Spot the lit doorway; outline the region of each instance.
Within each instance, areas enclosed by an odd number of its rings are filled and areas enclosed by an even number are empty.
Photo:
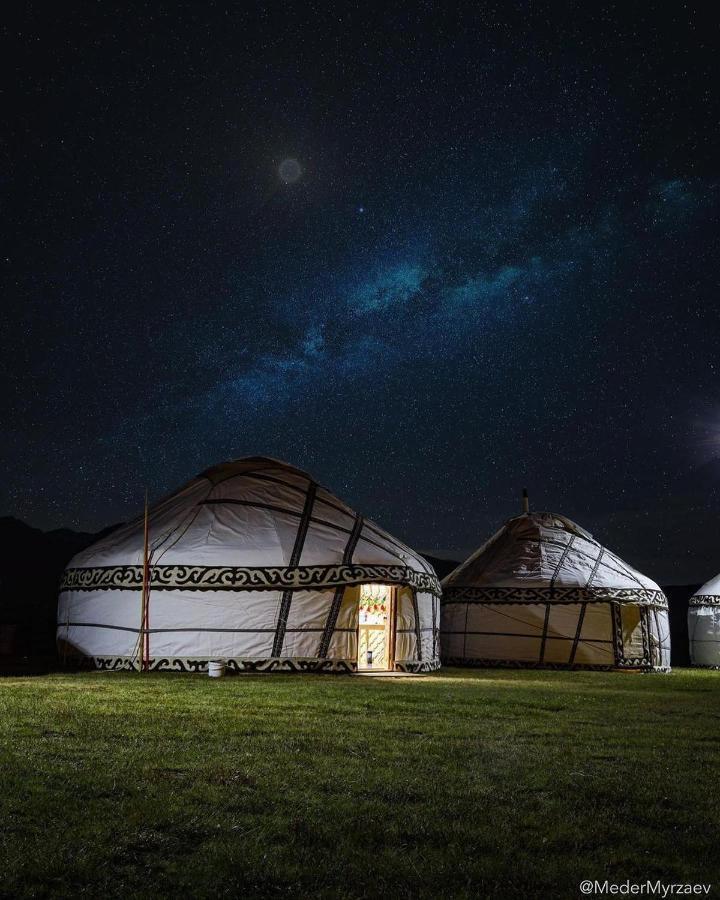
[[[395,649],[396,589],[388,585],[374,584],[359,585],[358,614],[358,671],[390,671],[394,668]]]

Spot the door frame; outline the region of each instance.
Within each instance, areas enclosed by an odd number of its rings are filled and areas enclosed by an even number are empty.
[[[369,669],[360,665],[360,630],[359,613],[360,591],[358,593],[358,621],[356,631],[356,655],[357,671],[362,672],[368,671],[387,672],[394,671],[395,665],[397,625],[397,599],[399,589],[397,585],[383,585],[389,589],[389,608],[385,631],[387,665],[382,669]],[[362,588],[365,583],[361,583],[358,587]]]

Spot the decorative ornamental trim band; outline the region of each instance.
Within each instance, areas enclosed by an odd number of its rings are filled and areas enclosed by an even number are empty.
[[[552,603],[563,604],[619,602],[653,606],[668,609],[668,602],[663,592],[659,590],[636,588],[585,588],[581,587],[563,588],[540,587],[536,588],[492,587],[485,588],[463,587],[448,587],[442,596],[442,605],[460,603],[483,604],[511,604]]]
[[[270,657],[266,658],[234,658],[224,659],[227,673],[256,672],[311,672],[318,673],[351,674],[357,672],[357,661],[340,658],[301,658]],[[209,660],[207,657],[158,657],[149,659],[149,667],[150,671],[206,672]],[[78,663],[89,668],[113,671],[137,671],[138,663],[137,658],[126,656],[96,656],[79,658]],[[413,673],[428,673],[436,670],[441,666],[438,659],[425,661],[410,660],[396,661],[394,671]]]
[[[561,670],[580,669],[600,671],[617,671],[627,668],[634,668],[644,672],[666,673],[671,671],[670,666],[653,665],[645,660],[635,665],[631,666],[623,662],[610,664],[559,663],[523,661],[508,659],[474,658],[447,656],[442,655],[442,666],[494,668],[542,669]]]
[[[720,606],[720,596],[714,595],[695,595],[689,599],[689,606]]]
[[[352,674],[357,668],[357,663],[351,660],[339,659],[293,658],[270,657],[266,658],[230,658],[224,660],[227,673],[252,672],[327,672]],[[209,658],[181,657],[158,657],[149,659],[149,671],[200,672],[207,672]],[[115,671],[119,670],[138,671],[138,662],[136,658],[125,656],[96,656],[85,658],[81,661],[91,668]]]
[[[440,583],[435,576],[406,567],[391,564],[377,565],[339,565],[322,566],[264,567],[150,565],[150,590],[232,591],[295,590],[319,589],[366,583],[403,584],[420,591],[441,595]],[[59,591],[126,590],[138,590],[142,588],[143,569],[141,565],[66,568]]]

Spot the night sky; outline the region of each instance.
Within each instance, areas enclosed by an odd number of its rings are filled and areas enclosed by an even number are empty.
[[[717,21],[703,20],[692,4],[468,5],[417,3],[376,14],[370,4],[100,4],[27,4],[6,27],[5,134],[3,177],[3,367],[0,510],[38,526],[95,529],[138,513],[146,484],[155,499],[215,462],[244,455],[272,455],[306,469],[350,504],[420,550],[461,559],[520,508],[520,491],[527,485],[533,507],[568,514],[632,563],[663,583],[701,581],[720,570],[719,219]]]

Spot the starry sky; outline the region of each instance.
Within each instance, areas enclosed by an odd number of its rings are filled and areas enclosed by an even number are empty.
[[[566,513],[647,574],[667,584],[704,580],[720,570],[720,359],[717,23],[690,4],[406,4],[382,12],[367,4],[98,3],[24,4],[4,30],[8,58],[3,183],[2,409],[0,510],[40,527],[96,529],[138,513],[146,485],[156,498],[220,459],[257,454],[279,457],[309,471],[349,503],[421,551],[462,559],[518,508],[526,485],[534,508]]]

